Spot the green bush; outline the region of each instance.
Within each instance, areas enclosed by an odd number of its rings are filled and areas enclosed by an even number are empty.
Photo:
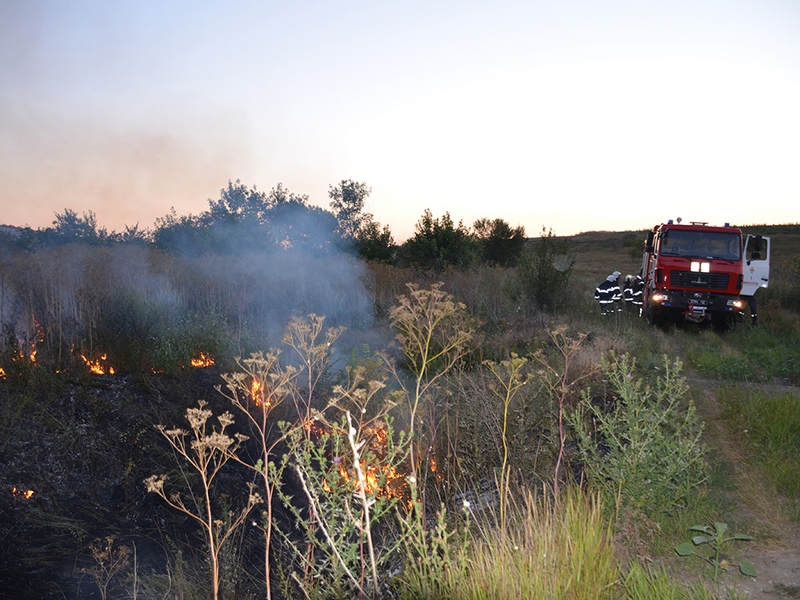
[[[570,253],[569,242],[564,239],[558,240],[552,230],[547,231],[543,229],[540,239],[536,241],[532,249],[524,253],[519,262],[519,274],[522,280],[522,284],[538,308],[546,310],[552,310],[558,305],[563,304],[564,294],[570,279],[575,261],[575,257]]]
[[[603,361],[603,368],[614,395],[612,408],[606,409],[593,401],[589,392],[583,394],[578,410],[571,413],[569,419],[576,433],[579,451],[589,483],[602,492],[607,506],[631,506],[650,516],[666,513],[689,502],[693,493],[707,480],[708,472],[705,457],[706,451],[701,439],[703,428],[690,399],[685,399],[687,388],[684,378],[680,377],[682,365],[677,359],[673,364],[665,355],[662,376],[658,377],[653,388],[634,374],[635,361],[624,355],[618,356],[612,352]]]

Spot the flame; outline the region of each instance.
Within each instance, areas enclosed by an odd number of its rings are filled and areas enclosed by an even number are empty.
[[[35,492],[32,490],[21,490],[16,487],[12,487],[12,497],[21,497],[25,499],[25,500],[29,500],[33,497]]]
[[[6,373],[2,367],[0,367],[0,378],[6,378]]]
[[[192,367],[200,368],[204,368],[209,367],[215,364],[214,358],[210,355],[202,351],[197,353],[192,357],[190,363]]]
[[[360,465],[364,480],[359,481],[355,470],[347,465],[344,458],[340,457],[334,458],[341,484],[350,485],[356,491],[364,490],[369,495],[386,497],[405,498],[407,490],[405,473],[401,472],[394,464],[381,464],[381,459],[385,456],[388,434],[385,424],[381,422],[374,426],[364,430],[364,436],[368,441],[368,446],[374,459],[373,464],[367,464],[366,460],[361,460]],[[328,483],[324,481],[323,488],[328,493],[333,491]]]
[[[116,373],[113,367],[107,364],[107,354],[103,354],[100,358],[93,360],[88,359],[85,355],[81,354],[81,357],[92,374],[103,375]]]

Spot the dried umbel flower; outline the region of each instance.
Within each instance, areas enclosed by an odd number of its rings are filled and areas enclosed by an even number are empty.
[[[234,419],[232,413],[228,411],[218,416],[218,420],[223,429],[230,425],[234,424]]]
[[[163,492],[164,484],[166,479],[166,475],[152,475],[143,481],[148,492],[157,494],[164,495],[164,490]]]
[[[211,449],[218,450],[225,453],[234,442],[233,438],[218,432],[213,432],[213,433],[198,439],[192,442],[192,448],[196,450]]]
[[[205,404],[205,402],[199,402],[201,408],[189,408],[186,412],[186,417],[193,429],[202,429],[208,419],[212,416],[212,411],[207,409],[202,408]]]

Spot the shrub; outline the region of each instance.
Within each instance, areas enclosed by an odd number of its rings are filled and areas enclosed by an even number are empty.
[[[692,495],[707,479],[706,451],[701,439],[703,428],[690,399],[684,400],[688,387],[680,374],[682,366],[678,359],[673,364],[664,356],[663,375],[657,378],[655,387],[651,387],[634,375],[635,360],[612,353],[603,362],[603,369],[615,396],[611,408],[607,410],[593,402],[589,392],[584,392],[578,411],[570,413],[570,421],[576,433],[580,456],[590,484],[600,490],[609,506],[632,506],[651,516],[664,513],[688,503]]]
[[[575,261],[575,257],[569,252],[569,244],[567,240],[558,240],[552,230],[547,231],[543,228],[541,238],[535,242],[533,248],[522,255],[519,265],[519,272],[524,287],[536,305],[542,310],[552,310],[558,304],[563,303],[563,295],[569,282]]]

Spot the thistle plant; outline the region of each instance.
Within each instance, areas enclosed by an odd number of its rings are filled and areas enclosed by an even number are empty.
[[[683,557],[697,555],[696,547],[708,544],[713,554],[704,558],[713,565],[713,581],[717,584],[720,569],[726,570],[729,566],[729,561],[721,556],[723,548],[733,541],[751,541],[755,539],[751,536],[739,533],[728,533],[728,525],[723,522],[716,522],[711,526],[695,526],[689,527],[690,531],[700,532],[700,535],[693,536],[691,540],[674,547],[677,554]],[[755,567],[751,561],[743,559],[739,565],[739,571],[744,575],[753,577],[757,575]]]
[[[243,524],[251,510],[263,500],[251,484],[247,502],[236,514],[220,515],[215,513],[213,499],[214,481],[228,461],[235,458],[240,446],[248,437],[241,434],[228,435],[225,430],[234,423],[233,415],[227,411],[217,417],[219,429],[207,425],[213,411],[205,408],[207,402],[200,400],[197,408],[187,408],[186,417],[190,425],[190,431],[178,428],[167,429],[162,425],[155,426],[167,440],[178,457],[189,464],[197,477],[180,469],[185,487],[184,495],[177,491],[169,493],[165,490],[167,475],[152,475],[144,481],[147,491],[158,495],[171,507],[183,513],[200,525],[205,538],[211,566],[213,599],[217,600],[219,596],[220,570],[220,550],[236,529]],[[192,482],[199,480],[199,485]]]

